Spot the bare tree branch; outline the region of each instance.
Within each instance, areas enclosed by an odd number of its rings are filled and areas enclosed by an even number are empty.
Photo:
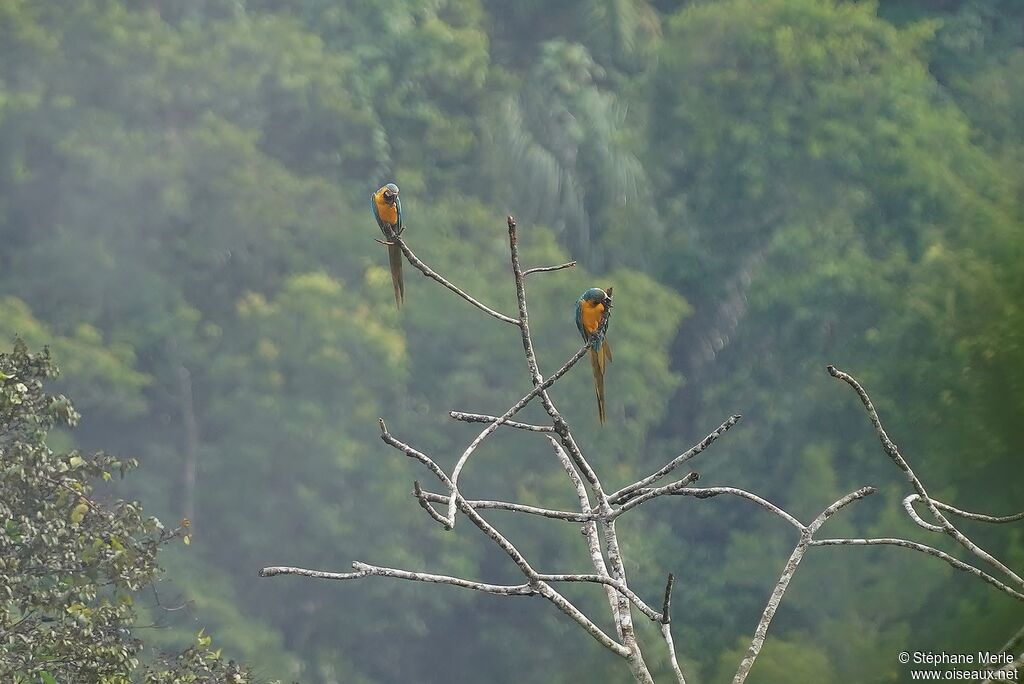
[[[524,277],[533,273],[546,272],[551,272],[575,267],[577,263],[576,261],[569,262],[554,266],[530,268],[522,273],[523,277]]]
[[[358,579],[366,576],[366,573],[357,571],[358,572],[342,573],[316,570],[287,566],[270,566],[260,569],[258,573],[260,577],[271,577],[279,575],[298,575],[320,579],[341,580],[347,580]]]
[[[601,644],[616,654],[628,659],[630,655],[629,650],[613,640],[576,607],[541,579],[538,574],[513,544],[476,512],[457,490],[452,482],[432,459],[393,437],[382,419],[379,421],[383,441],[424,464],[452,491],[450,498],[476,526],[507,554],[529,580],[538,593],[546,598],[579,624]]]
[[[376,576],[432,583],[446,584],[494,594],[530,596],[538,594],[529,584],[513,585],[497,585],[473,581],[455,577],[371,565],[357,561],[352,564],[356,572],[346,573],[327,572],[294,567],[274,566],[261,569],[259,573],[261,577],[290,574],[323,579],[342,580],[358,579],[370,576]]]
[[[434,507],[430,505],[429,500],[421,487],[419,481],[414,481],[414,489],[413,493],[422,508],[427,512],[430,517],[440,524],[446,529],[450,529],[446,518],[436,511]]]
[[[653,622],[661,622],[663,618],[662,614],[654,610],[622,582],[603,575],[591,574],[539,574],[538,579],[547,582],[577,582],[602,584],[613,588],[625,596]]]
[[[469,458],[484,440],[496,431],[498,427],[522,409],[535,397],[556,381],[576,364],[587,352],[588,347],[585,343],[554,375],[538,384],[500,417],[481,432],[470,444],[459,458],[452,472],[450,487],[453,493],[457,490],[458,479]],[[450,527],[454,527],[456,515],[456,503],[453,498],[449,503],[448,514],[448,522]],[[524,320],[521,327],[527,327]]]
[[[1006,643],[1000,648],[998,652],[1003,653],[1011,652],[1024,644],[1024,626],[1022,626],[1014,635],[1010,637]]]
[[[782,599],[804,555],[812,542],[812,536],[827,520],[844,507],[875,492],[873,487],[863,487],[841,498],[826,508],[808,525],[802,529],[799,540],[786,564],[765,608],[745,657],[741,662],[733,680],[733,684],[743,684],[763,646],[768,629]]]
[[[611,513],[610,505],[597,476],[586,460],[573,439],[568,425],[556,408],[546,392],[537,360],[530,331],[524,275],[519,259],[517,225],[513,216],[509,215],[507,219],[511,262],[516,288],[520,327],[524,353],[534,386],[539,389],[542,404],[551,419],[563,447],[590,486],[597,499],[599,512],[607,516]],[[630,653],[627,659],[632,675],[641,684],[653,684],[653,679],[645,662],[635,635],[629,601],[625,596],[620,594],[617,598],[617,629],[623,643]],[[613,521],[603,519],[599,524],[606,544],[609,575],[625,584],[627,581]]]
[[[371,565],[357,561],[353,563],[353,568],[367,576],[376,576],[425,582],[446,584],[494,594],[532,596],[537,593],[528,583],[517,585],[496,585],[467,580],[455,577],[423,573]]]
[[[811,545],[818,546],[848,546],[890,545],[917,551],[939,558],[955,568],[979,578],[1012,597],[1018,600],[1024,601],[1024,593],[1019,592],[985,572],[954,557],[942,551],[920,543],[897,538],[840,538],[838,539],[830,539],[814,540]]]
[[[663,477],[680,465],[701,453],[722,435],[741,420],[742,416],[737,414],[732,416],[724,422],[696,445],[674,459],[654,473],[615,492],[608,497],[611,503],[622,503],[628,499],[632,493],[641,488],[645,487]]]
[[[810,534],[805,532],[801,534],[801,539],[794,549],[789,558],[763,612],[762,617],[756,628],[755,633],[746,655],[741,662],[733,680],[733,684],[743,684],[763,646],[769,626],[788,587],[808,547]]]
[[[444,494],[426,491],[415,480],[412,495],[434,521],[451,530],[460,511],[513,561],[527,580],[523,584],[495,585],[457,577],[371,565],[357,561],[353,565],[355,572],[341,573],[274,565],[260,570],[261,577],[289,574],[325,579],[350,580],[374,576],[455,586],[493,594],[513,596],[541,595],[578,624],[603,646],[625,660],[634,678],[643,684],[654,684],[635,633],[632,607],[659,624],[676,681],[686,683],[677,659],[671,631],[671,608],[675,577],[669,573],[660,613],[651,607],[628,585],[623,557],[615,526],[616,518],[646,502],[662,496],[687,496],[703,499],[724,495],[747,499],[794,527],[800,536],[768,600],[747,651],[734,677],[734,684],[743,684],[761,651],[772,620],[807,550],[812,546],[861,545],[893,545],[931,555],[964,572],[971,574],[1023,602],[1024,592],[983,571],[940,550],[903,539],[813,539],[822,526],[844,507],[875,492],[870,486],[854,491],[831,504],[807,525],[763,497],[736,487],[690,487],[699,477],[696,471],[664,486],[650,486],[699,454],[740,421],[741,416],[733,415],[701,441],[649,475],[607,495],[596,472],[581,451],[570,428],[550,398],[547,390],[588,352],[586,344],[546,380],[540,370],[529,325],[525,281],[528,274],[562,270],[575,266],[575,262],[523,270],[519,260],[517,227],[513,216],[508,217],[510,259],[516,288],[518,319],[499,313],[476,300],[422,263],[399,236],[389,236],[390,244],[398,244],[412,266],[490,316],[518,326],[533,388],[500,416],[450,411],[452,419],[487,425],[461,454],[449,476],[432,458],[393,436],[381,418],[381,440],[424,465],[448,492]],[[514,502],[465,499],[458,487],[459,477],[478,447],[502,425],[521,430],[546,434],[577,495],[580,510],[559,510]],[[581,523],[595,573],[539,573],[523,554],[479,512],[488,508]],[[1006,523],[1024,520],[1024,513],[1000,517],[965,511],[932,499],[885,432],[868,395],[853,377],[829,365],[828,373],[852,386],[862,401],[886,454],[905,473],[916,492],[903,499],[904,508],[916,525],[933,532],[942,532],[1023,587],[1023,580],[961,533],[942,512],[985,523]],[[614,621],[618,642],[551,586],[560,582],[587,583],[603,586]],[[511,419],[537,396],[551,421],[550,427]],[[1024,628],[1003,648],[1005,652],[1019,647],[1024,640]],[[926,521],[913,506],[920,500],[938,524]],[[443,515],[433,504],[442,504],[448,513]]]
[[[874,487],[869,486],[865,486],[846,495],[832,504],[820,513],[807,527],[808,532],[812,535],[831,517],[844,507],[856,501],[873,494],[877,491]]]
[[[899,469],[903,471],[920,498],[925,503],[933,517],[939,522],[944,532],[966,549],[1002,572],[1020,587],[1024,587],[1024,580],[1000,561],[972,541],[956,528],[940,511],[929,495],[921,482],[885,431],[871,400],[866,392],[855,378],[829,364],[827,370],[830,375],[847,383],[858,395],[866,410],[884,451]]]
[[[919,499],[919,495],[915,494],[910,494],[902,500],[902,505],[910,518],[915,524],[924,529],[933,532],[945,533],[945,527],[929,523],[919,516],[912,503],[917,499]]]
[[[682,496],[690,496],[700,499],[707,499],[722,495],[736,496],[753,502],[785,521],[799,530],[803,530],[804,525],[787,512],[763,498],[750,492],[738,488],[717,486],[719,487],[695,488],[683,488],[670,492],[671,495]],[[641,488],[640,492],[647,491]]]
[[[463,422],[476,423],[491,423],[499,421],[499,417],[482,414],[470,413],[455,411],[450,411],[449,414],[452,418]],[[544,426],[518,422],[516,421],[506,420],[502,424],[506,426],[527,431],[547,433],[554,433],[554,428],[550,426]]]
[[[683,478],[668,485],[662,487],[645,489],[637,492],[635,497],[626,502],[619,508],[614,510],[608,519],[613,520],[628,511],[643,503],[659,496],[675,494],[681,490],[699,479],[699,474],[695,472],[691,472]]]
[[[589,497],[585,486],[570,458],[558,441],[553,438],[549,437],[549,441],[559,461],[574,487],[579,503],[581,514],[589,519],[580,529],[586,539],[592,563],[597,573],[602,576],[610,576],[607,567],[601,546],[596,523],[593,518]],[[613,616],[617,615],[618,609],[618,601],[617,594],[612,587],[605,586],[606,595]],[[615,619],[616,632],[621,640],[623,636],[620,627],[620,621]]]
[[[678,684],[685,684],[685,678],[678,663],[671,631],[671,600],[674,583],[674,574],[668,573],[666,586],[664,594],[660,630],[667,647],[668,652],[672,669],[676,677]]]
[[[516,325],[520,324],[517,320],[501,313],[483,304],[435,272],[415,255],[400,236],[394,236],[391,240],[400,247],[403,253],[411,265],[427,277],[432,279],[487,314],[503,322]]]
[[[954,514],[967,519],[983,522],[997,524],[1002,524],[1015,522],[1024,520],[1024,512],[1003,516],[994,516],[966,511],[934,499],[932,499],[933,504],[940,509]],[[919,494],[910,494],[904,501],[904,505],[911,504],[922,499]],[[943,531],[941,526],[936,526],[938,531]]]
[[[494,509],[518,512],[574,522],[586,522],[598,520],[612,520],[645,502],[659,496],[677,494],[679,490],[699,479],[699,473],[691,472],[686,477],[663,487],[640,490],[635,497],[619,508],[612,508],[610,514],[596,513],[582,513],[549,509],[509,502],[488,500],[467,500],[468,505],[476,509]],[[414,493],[423,505],[429,506],[429,502],[450,504],[451,497],[417,489]],[[436,518],[439,522],[446,522],[444,518],[435,512]],[[557,448],[562,448],[556,443]]]
[[[672,636],[670,623],[664,623],[660,625],[661,633],[666,644],[670,659],[670,663],[678,684],[686,684],[686,680],[678,662]]]
[[[475,509],[488,509],[518,512],[556,519],[582,523],[595,520],[597,516],[593,514],[549,509],[509,502],[489,500],[467,500],[467,503]],[[448,504],[450,500],[449,496],[427,491],[422,491],[423,499],[429,502]],[[444,520],[443,515],[440,520]]]

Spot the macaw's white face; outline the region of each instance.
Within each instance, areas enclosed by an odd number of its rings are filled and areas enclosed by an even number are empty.
[[[387,184],[384,188],[383,197],[384,201],[389,204],[394,204],[399,194],[399,188],[394,184]]]

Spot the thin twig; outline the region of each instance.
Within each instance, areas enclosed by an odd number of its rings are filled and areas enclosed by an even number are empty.
[[[414,489],[413,494],[417,499],[422,508],[427,512],[430,517],[443,526],[446,530],[450,529],[447,519],[439,513],[430,504],[425,492],[421,488],[419,481],[414,481]]]
[[[689,496],[699,499],[708,499],[723,495],[737,496],[753,502],[800,530],[804,529],[804,525],[789,513],[761,497],[745,490],[733,487],[718,487],[702,488],[689,487],[676,490],[669,493],[670,495],[683,496]],[[640,492],[649,491],[641,488]]]
[[[1024,601],[1024,593],[1019,592],[987,573],[952,556],[947,553],[924,544],[897,538],[840,538],[836,539],[813,540],[810,545],[819,546],[859,546],[886,545],[899,547],[917,551],[936,557],[944,561],[956,569],[975,576],[990,584],[1001,591],[1018,600]]]
[[[656,472],[621,489],[608,496],[611,503],[622,503],[628,499],[632,493],[639,489],[647,486],[663,477],[680,465],[701,453],[722,435],[741,420],[742,416],[737,414],[732,416],[693,447],[675,458]]]
[[[496,431],[498,427],[521,410],[534,398],[550,386],[573,367],[587,352],[589,346],[585,343],[564,365],[549,378],[537,385],[495,421],[482,431],[468,446],[458,460],[452,472],[450,487],[453,494],[457,489],[458,479],[469,458],[484,440]],[[456,517],[456,502],[453,498],[449,504],[447,517],[449,526],[454,528]]]
[[[699,479],[699,474],[695,472],[691,472],[683,478],[663,487],[645,489],[637,493],[635,497],[631,499],[613,512],[607,519],[612,520],[645,502],[660,496],[676,494],[681,490]]]
[[[678,662],[672,636],[670,623],[664,623],[660,625],[661,634],[666,644],[670,659],[670,663],[676,678],[678,684],[686,684],[686,680]]]
[[[865,486],[846,495],[832,504],[820,513],[807,527],[808,532],[812,535],[819,530],[822,525],[831,517],[843,508],[852,503],[873,494],[877,491],[874,487],[869,486]]]
[[[434,280],[485,313],[503,322],[519,326],[519,321],[501,313],[485,305],[438,274],[415,255],[400,236],[394,236],[393,243],[398,245],[411,265],[429,278]]]
[[[451,481],[441,468],[430,458],[426,455],[394,437],[389,431],[384,420],[380,417],[379,424],[381,432],[381,439],[387,444],[424,464],[445,486],[451,488]]]
[[[547,582],[577,582],[602,584],[613,588],[624,595],[643,613],[654,622],[661,622],[664,616],[650,607],[634,592],[622,582],[603,575],[591,574],[573,574],[538,574],[538,579]]]
[[[671,604],[672,592],[674,584],[674,577],[673,573],[668,573],[663,602],[660,630],[667,647],[671,666],[676,677],[678,684],[685,684],[685,678],[678,663],[671,631]]]
[[[669,572],[667,579],[663,602],[662,619],[662,624],[669,624],[671,621],[671,598],[674,581],[674,575]]]
[[[918,494],[910,494],[902,500],[902,505],[908,515],[915,524],[924,529],[933,532],[945,533],[945,527],[929,523],[919,516],[919,515],[912,505],[915,500],[920,498]]]
[[[555,266],[543,267],[537,267],[528,269],[522,273],[523,277],[524,277],[533,273],[544,272],[551,272],[575,267],[577,262],[575,260]]]
[[[983,522],[997,524],[1002,524],[1016,522],[1024,520],[1024,512],[1003,516],[995,516],[966,511],[932,498],[932,501],[937,508],[954,514],[967,519]],[[920,500],[920,495],[916,494],[911,494],[904,501],[904,503],[912,503]]]
[[[454,577],[371,565],[356,561],[352,565],[356,572],[348,573],[337,573],[293,567],[283,567],[279,566],[263,568],[259,573],[261,577],[269,577],[277,575],[292,574],[323,579],[342,580],[358,579],[370,576],[377,576],[431,583],[446,584],[493,594],[530,596],[536,594],[529,584],[513,585],[495,585]]]
[[[597,516],[578,512],[549,509],[510,502],[490,500],[467,500],[468,504],[475,509],[483,509],[502,510],[530,514],[549,518],[581,523],[595,520]],[[427,491],[422,491],[423,498],[428,502],[448,504],[450,500],[449,496]],[[438,516],[443,520],[443,516]]]
[[[500,417],[483,414],[470,413],[455,411],[450,411],[449,414],[453,419],[464,422],[473,423],[492,423],[498,421]],[[516,421],[506,420],[502,424],[506,426],[523,430],[528,431],[550,433],[554,433],[554,428],[550,426],[544,426],[518,422]]]
[[[316,570],[287,566],[270,566],[260,569],[258,573],[260,577],[271,577],[279,575],[298,575],[320,579],[341,580],[348,580],[361,578],[366,576],[366,573],[360,571],[347,573],[342,573]]]
[[[996,652],[1002,653],[1006,653],[1014,650],[1024,644],[1024,625]]]

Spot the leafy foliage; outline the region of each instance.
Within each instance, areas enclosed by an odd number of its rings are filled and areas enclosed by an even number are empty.
[[[183,533],[182,528],[167,531],[157,518],[145,516],[138,502],[120,501],[110,507],[97,502],[94,484],[125,473],[137,465],[134,460],[122,461],[103,453],[88,456],[76,451],[56,453],[46,445],[49,432],[59,426],[73,427],[80,418],[65,396],[44,393],[44,382],[57,374],[48,353],[31,354],[22,340],[16,340],[13,353],[0,353],[0,513],[4,522],[0,537],[0,578],[4,592],[0,599],[0,637],[3,641],[0,675],[7,681],[22,682],[86,681],[167,683],[211,681],[249,682],[247,673],[212,650],[210,637],[201,634],[196,644],[169,663],[142,663],[143,642],[133,634],[136,597],[160,575],[155,556],[165,543]]]

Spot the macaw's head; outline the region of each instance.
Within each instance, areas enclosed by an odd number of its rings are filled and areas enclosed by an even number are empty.
[[[587,290],[582,295],[581,299],[590,303],[593,305],[602,304],[609,310],[612,306],[612,288],[610,287],[606,290],[594,287]]]
[[[383,198],[386,203],[393,206],[399,195],[399,187],[393,183],[389,183],[383,187]]]

